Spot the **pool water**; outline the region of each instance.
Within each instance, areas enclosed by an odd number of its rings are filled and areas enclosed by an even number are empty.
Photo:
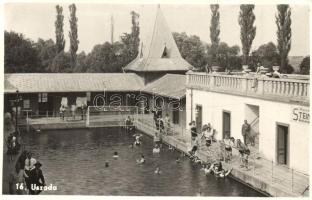
[[[200,190],[203,196],[262,196],[261,194],[249,188],[244,185],[229,178],[222,179],[214,177],[213,175],[205,176],[200,166],[191,162],[187,157],[182,157],[180,164],[175,161],[180,154],[179,152],[170,150],[165,145],[159,155],[152,155],[153,141],[150,137],[144,135],[142,138],[142,146],[131,148],[128,146],[133,143],[134,138],[126,133],[123,128],[96,128],[94,129],[58,130],[48,131],[43,131],[39,133],[30,133],[24,136],[24,141],[27,150],[33,151],[33,156],[43,164],[42,168],[46,181],[47,185],[52,184],[57,187],[57,191],[45,191],[41,194],[93,195],[122,195],[151,196],[155,195],[162,196],[195,196]],[[146,163],[142,165],[137,165],[136,160],[140,158],[141,154],[145,155]],[[153,173],[158,165],[163,173],[157,174]],[[119,158],[115,160],[112,156],[115,151],[119,153]],[[104,167],[107,160],[109,163],[109,167]]]

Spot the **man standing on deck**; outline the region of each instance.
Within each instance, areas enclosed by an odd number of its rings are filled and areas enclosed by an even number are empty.
[[[250,134],[250,126],[247,121],[248,120],[244,120],[244,124],[242,126],[242,134],[245,146],[246,144],[247,146],[247,138],[249,138]]]

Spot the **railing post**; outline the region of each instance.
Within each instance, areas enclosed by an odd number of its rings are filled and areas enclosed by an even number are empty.
[[[46,111],[46,118],[48,118],[48,111]]]
[[[253,176],[255,176],[255,158],[253,156]]]
[[[272,167],[272,175],[271,173],[272,179],[272,185],[274,183],[274,179],[273,168],[274,167],[273,164],[273,160],[271,161]]]
[[[294,174],[294,169],[292,167],[292,191],[293,193],[294,180],[294,175],[293,172]]]
[[[258,78],[257,88],[256,93],[260,95],[263,95],[264,93],[264,79],[262,78]]]
[[[190,82],[189,83],[189,78],[190,74],[188,73],[186,73],[186,82],[187,86]]]
[[[212,90],[215,86],[215,77],[216,76],[212,75],[211,74],[210,78],[209,86]]]
[[[89,125],[90,115],[89,117],[90,112],[89,114],[90,111],[88,106],[86,114],[86,124],[87,128]]]
[[[247,88],[248,90],[247,86],[248,82],[247,84],[247,78],[243,77],[245,78],[242,78],[242,89],[241,87],[242,91],[240,92],[247,93]]]

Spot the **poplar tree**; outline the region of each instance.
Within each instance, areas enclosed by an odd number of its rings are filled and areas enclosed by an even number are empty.
[[[70,15],[70,20],[69,18],[70,26],[69,36],[70,40],[70,52],[71,60],[70,58],[71,68],[74,69],[76,65],[77,56],[76,53],[78,49],[79,40],[78,39],[77,24],[78,18],[77,20],[76,13],[76,8],[75,4],[71,4],[69,7]]]
[[[63,12],[63,8],[61,6],[57,5],[56,8],[57,15],[56,16],[55,26],[56,42],[56,47],[57,53],[61,53],[59,52],[64,51],[65,45],[64,35],[63,28],[64,22],[63,24],[64,17],[62,13]]]
[[[256,33],[256,27],[254,26],[255,16],[253,12],[255,6],[251,4],[243,4],[241,5],[240,6],[239,20],[240,30],[240,38],[242,43],[243,63],[244,65],[248,65],[248,59],[253,40],[254,40]]]
[[[139,45],[140,41],[139,36],[140,32],[139,21],[139,14],[134,11],[131,11],[131,20],[132,24],[131,31],[131,39],[132,53],[131,57],[136,57],[138,53]]]
[[[282,5],[277,5],[277,10],[278,12],[276,16],[277,32],[277,45],[279,53],[280,59],[280,67],[281,72],[286,73],[292,72],[290,71],[292,70],[288,69],[292,67],[288,66],[288,54],[291,48],[291,10],[289,6],[284,4]]]
[[[219,40],[220,28],[220,23],[219,18],[220,20],[219,6],[218,4],[214,4],[210,6],[212,14],[211,15],[210,33],[211,45],[212,62],[216,62],[218,49],[220,38]]]

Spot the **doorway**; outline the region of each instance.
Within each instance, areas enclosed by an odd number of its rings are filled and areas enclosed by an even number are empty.
[[[283,165],[288,165],[288,136],[289,128],[287,125],[277,124],[277,147],[276,151],[277,155],[277,163]]]
[[[196,105],[196,107],[195,112],[196,110],[195,120],[196,124],[197,132],[201,132],[202,124],[202,106],[200,105]]]
[[[223,140],[226,136],[231,137],[231,113],[227,111],[223,111]]]

